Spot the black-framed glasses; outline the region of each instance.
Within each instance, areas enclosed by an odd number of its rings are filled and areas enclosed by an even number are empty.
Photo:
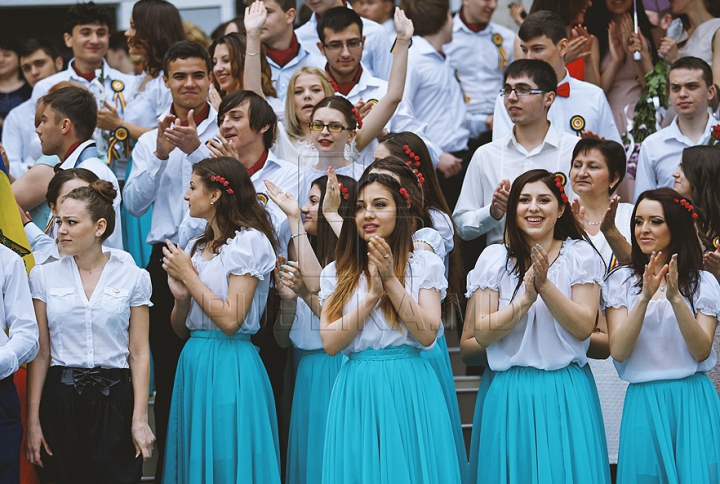
[[[345,42],[339,41],[333,41],[326,44],[324,42],[323,44],[326,50],[333,53],[340,52],[345,45],[349,50],[357,50],[361,48],[364,42],[360,39],[351,39]]]
[[[323,129],[327,127],[328,131],[332,133],[340,133],[345,130],[352,130],[352,128],[347,127],[338,122],[323,123],[322,121],[317,120],[308,124],[311,131],[323,131]]]
[[[509,96],[514,90],[516,96],[520,97],[544,93],[546,91],[539,89],[534,89],[529,86],[516,86],[515,88],[507,87],[501,88],[500,92],[502,96]]]

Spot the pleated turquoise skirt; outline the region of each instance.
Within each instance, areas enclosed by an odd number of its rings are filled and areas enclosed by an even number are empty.
[[[163,480],[164,484],[230,484],[235,483],[280,484],[280,472],[277,421],[274,399],[267,374],[256,348],[250,341],[250,335],[241,333],[229,336],[219,331],[192,331],[178,362],[168,426]]]
[[[286,484],[316,484],[322,481],[322,466],[328,408],[333,387],[341,366],[346,357],[342,354],[330,356],[324,350],[304,351],[297,348],[293,350],[301,355],[297,370],[290,423],[286,472]]]
[[[472,457],[478,459],[481,470],[477,474],[477,483],[539,484],[610,483],[608,456],[603,423],[598,394],[589,368],[572,364],[559,370],[547,371],[529,367],[513,367],[508,370],[496,372],[484,400],[478,455]]]
[[[711,381],[705,374],[698,373],[685,379],[656,381],[629,385],[625,400],[620,432],[620,444],[618,462],[618,483],[655,484],[700,483],[715,484],[720,483],[720,400]]]
[[[431,365],[437,376],[441,386],[450,417],[461,480],[462,484],[467,483],[468,469],[468,459],[463,434],[458,401],[446,339],[444,333],[436,342],[433,350],[421,352],[421,356],[427,360]]]
[[[376,350],[367,350],[349,355],[349,361],[342,365],[332,393],[328,415],[323,464],[323,484],[329,484],[440,484],[459,483],[460,479],[450,419],[440,384],[430,364],[420,356],[420,350],[406,345]]]
[[[483,409],[486,396],[494,376],[494,372],[489,366],[485,366],[482,375],[478,391],[473,419],[473,424],[471,438],[468,478],[468,483],[474,483],[478,482],[478,472],[481,467],[480,462],[480,455],[479,451],[480,445],[480,434]]]

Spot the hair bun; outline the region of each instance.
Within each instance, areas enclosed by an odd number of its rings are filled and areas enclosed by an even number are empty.
[[[112,204],[114,200],[117,195],[117,192],[114,187],[112,183],[104,180],[97,180],[89,184],[90,188],[97,192],[100,197],[106,201]]]

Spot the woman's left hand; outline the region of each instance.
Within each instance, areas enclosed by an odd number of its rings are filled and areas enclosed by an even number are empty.
[[[547,281],[547,275],[549,268],[549,261],[546,251],[537,243],[532,249],[532,253],[531,257],[534,271],[535,271],[535,288],[539,291]]]
[[[246,7],[243,21],[247,36],[259,35],[261,30],[265,23],[267,16],[267,10],[262,0],[257,0],[247,7]]]
[[[408,19],[403,10],[396,6],[394,16],[394,22],[397,36],[397,40],[406,41],[410,41],[413,35],[414,31],[414,27],[412,21]]]
[[[301,218],[301,210],[297,201],[291,193],[285,192],[269,180],[264,180],[264,183],[267,189],[267,193],[270,199],[278,205],[288,218]]]
[[[149,460],[152,454],[153,446],[155,441],[155,437],[147,422],[138,422],[132,424],[132,430],[131,428],[132,437],[136,452],[136,457],[142,453],[143,460]]]
[[[181,282],[185,283],[188,275],[196,273],[190,257],[187,253],[167,239],[166,241],[166,247],[163,247],[163,252],[164,256],[163,261],[163,269],[167,272],[169,276]]]
[[[677,262],[677,254],[673,254],[668,265],[667,279],[666,296],[668,300],[672,302],[676,302],[682,299],[682,295],[679,291],[678,277]]]
[[[374,237],[368,242],[369,258],[377,268],[380,275],[384,282],[394,277],[394,262],[392,252],[390,247],[384,239],[380,237]]]

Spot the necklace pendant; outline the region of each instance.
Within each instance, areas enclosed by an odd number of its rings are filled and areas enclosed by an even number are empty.
[[[660,286],[660,291],[663,292],[665,291],[666,287],[667,286]]]

